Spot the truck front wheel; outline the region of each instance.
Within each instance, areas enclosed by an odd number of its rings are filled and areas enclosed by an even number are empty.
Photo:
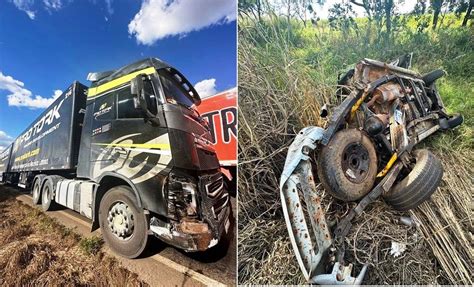
[[[115,252],[127,258],[135,258],[141,255],[147,244],[148,238],[148,226],[146,216],[142,209],[138,207],[137,201],[130,187],[126,186],[118,186],[112,188],[105,194],[100,203],[99,212],[99,222],[103,237],[108,246]]]

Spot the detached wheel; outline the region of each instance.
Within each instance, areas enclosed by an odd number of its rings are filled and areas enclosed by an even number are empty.
[[[141,255],[147,245],[148,237],[148,225],[146,217],[143,211],[138,205],[132,189],[126,186],[118,186],[111,189],[105,194],[100,203],[99,214],[99,223],[105,241],[113,251],[127,258],[135,258]]]
[[[51,179],[46,179],[46,181],[43,186],[41,196],[41,201],[42,209],[45,211],[49,211],[54,209],[55,205],[54,198],[53,200],[54,194],[54,187],[53,183]]]
[[[422,149],[414,151],[414,155],[416,162],[413,168],[408,175],[385,194],[383,196],[385,200],[388,204],[392,205],[394,209],[401,211],[405,211],[416,207],[426,200],[432,195],[439,185],[443,174],[443,168],[439,159],[431,152],[425,149]]]
[[[373,144],[369,137],[364,133],[356,129],[347,129],[339,131],[335,134],[329,143],[320,150],[318,158],[318,176],[325,189],[335,197],[345,201],[353,201],[361,198],[371,190],[375,181],[377,170],[377,155]]]
[[[36,205],[40,203],[41,197],[41,180],[39,177],[34,183],[32,191],[32,203]]]

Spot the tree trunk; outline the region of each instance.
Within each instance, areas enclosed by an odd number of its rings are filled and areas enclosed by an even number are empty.
[[[433,16],[432,29],[435,30],[437,26],[439,17],[444,0],[432,0],[431,4],[433,9]]]
[[[393,0],[387,0],[385,4],[385,10],[386,24],[387,36],[388,38],[391,32],[391,12],[393,5]]]
[[[440,10],[434,10],[433,14],[433,18],[432,29],[435,30],[437,25],[439,16]]]
[[[474,3],[473,3],[474,1],[472,0],[470,0],[469,3],[469,5],[464,18],[462,24],[462,26],[466,26],[467,25],[467,21],[469,20],[471,12],[472,12],[472,8]]]
[[[258,20],[260,23],[261,19],[261,3],[260,1],[262,0],[257,0],[257,10]]]

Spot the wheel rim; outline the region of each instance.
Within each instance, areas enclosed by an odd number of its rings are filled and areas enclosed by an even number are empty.
[[[134,218],[133,213],[129,206],[125,202],[120,201],[113,204],[109,210],[107,219],[108,225],[110,229],[112,234],[117,238],[121,240],[126,240],[130,238],[133,234],[134,228]]]
[[[346,178],[350,181],[354,183],[361,183],[367,178],[370,162],[369,153],[365,146],[359,143],[352,143],[347,146],[344,150],[342,154],[342,159],[341,163],[344,174]]]

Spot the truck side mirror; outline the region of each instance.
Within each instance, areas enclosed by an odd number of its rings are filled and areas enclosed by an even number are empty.
[[[131,80],[131,94],[134,96],[139,96],[141,92],[144,88],[144,84],[142,76],[143,75],[139,75],[137,76]]]
[[[133,95],[134,103],[134,107],[137,109],[142,109],[145,113],[148,109],[147,104],[145,97],[144,85],[143,76],[140,74],[131,80],[131,85],[130,90],[131,88],[131,94]]]
[[[131,80],[131,94],[133,95],[134,105],[135,109],[141,109],[143,113],[145,121],[149,122],[153,125],[159,125],[159,120],[155,116],[149,109],[148,104],[146,97],[144,85],[143,74],[140,74]]]

